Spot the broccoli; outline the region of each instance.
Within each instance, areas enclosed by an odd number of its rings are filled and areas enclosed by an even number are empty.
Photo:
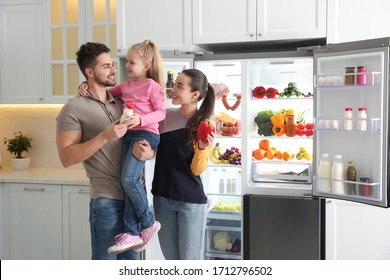
[[[270,119],[274,114],[275,113],[271,110],[267,110],[265,111],[259,112],[255,118],[255,121],[258,127],[258,135],[271,136],[275,134],[272,131],[273,126],[270,120]]]

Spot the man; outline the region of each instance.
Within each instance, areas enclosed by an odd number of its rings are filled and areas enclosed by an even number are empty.
[[[124,204],[124,196],[120,182],[122,139],[128,129],[127,124],[119,124],[119,119],[122,113],[122,103],[120,99],[116,99],[106,90],[106,86],[112,86],[116,84],[115,76],[116,72],[112,59],[109,53],[110,49],[103,44],[90,42],[81,46],[76,54],[79,68],[87,80],[89,94],[88,98],[77,96],[64,105],[57,118],[57,130],[56,139],[58,152],[62,165],[66,167],[82,162],[90,180],[90,222],[92,253],[92,259],[137,259],[137,254],[132,250],[116,255],[109,255],[106,250],[114,244],[115,238],[120,232],[125,232],[123,222]]]

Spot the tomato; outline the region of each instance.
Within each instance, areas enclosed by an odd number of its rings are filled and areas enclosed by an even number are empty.
[[[306,125],[301,122],[297,124],[297,128],[303,130],[307,127],[304,126]]]
[[[311,123],[306,123],[305,125],[306,129],[313,129],[313,124]]]
[[[307,129],[305,130],[305,134],[308,138],[309,137],[313,135],[313,129]]]
[[[305,130],[297,128],[296,132],[296,136],[297,135],[301,137],[304,135],[305,135]]]

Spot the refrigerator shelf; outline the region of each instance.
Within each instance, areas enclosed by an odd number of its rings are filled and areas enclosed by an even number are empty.
[[[205,256],[206,254],[207,259],[212,260],[240,260],[241,258],[241,254],[239,253],[216,253],[206,252]]]
[[[355,73],[351,74],[346,74],[338,75],[340,74],[332,75],[318,75],[314,76],[314,86],[315,88],[344,87],[358,87],[373,86],[377,86],[381,85],[382,77],[382,73],[380,72],[366,72],[363,74],[367,75],[367,83],[365,84],[356,84],[357,79],[355,77],[355,84],[351,85],[345,85],[344,83],[345,77],[350,76],[358,77],[356,76],[360,74]]]
[[[217,211],[211,210],[207,212],[207,218],[210,219],[217,219],[228,220],[241,221],[241,212],[235,212],[221,211]]]

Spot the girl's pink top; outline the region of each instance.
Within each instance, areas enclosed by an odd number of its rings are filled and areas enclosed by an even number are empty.
[[[125,107],[128,102],[134,103],[134,112],[140,115],[141,124],[138,126],[131,129],[136,130],[146,130],[154,133],[159,134],[158,123],[165,118],[166,114],[163,89],[159,84],[152,79],[148,79],[141,82],[137,82],[132,80],[122,83],[109,89],[109,92],[116,97],[121,97]]]

